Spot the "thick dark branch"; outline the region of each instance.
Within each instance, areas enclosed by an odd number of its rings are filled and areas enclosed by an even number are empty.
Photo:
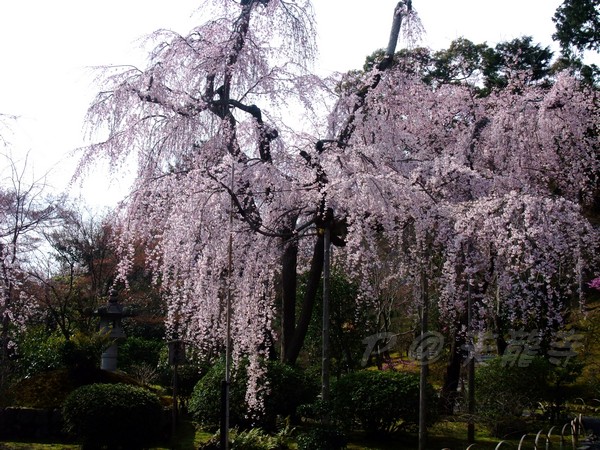
[[[347,148],[356,128],[355,122],[356,118],[356,113],[365,106],[366,101],[368,94],[378,86],[381,80],[383,72],[389,68],[393,59],[405,9],[410,12],[412,9],[412,4],[411,0],[399,1],[394,11],[394,17],[388,45],[384,59],[374,68],[369,77],[364,83],[354,94],[355,101],[351,107],[351,111],[345,122],[339,132],[336,139],[316,141],[315,149],[319,154],[329,147],[335,147],[339,149],[343,149]],[[304,150],[299,153],[306,161],[308,165],[316,170],[316,184],[321,188],[327,184],[327,178],[325,173],[319,162]]]
[[[351,112],[342,128],[338,134],[337,140],[339,148],[343,148],[348,145],[351,138],[356,128],[355,124],[356,112],[365,106],[367,95],[379,85],[384,71],[391,67],[402,22],[404,10],[412,11],[412,4],[411,0],[405,1],[400,1],[397,5],[394,11],[394,17],[387,50],[384,58],[375,68],[372,72],[370,77],[366,80],[362,87],[357,90],[355,94],[356,99],[351,109]]]
[[[484,128],[490,123],[489,118],[483,117],[477,121],[473,127],[473,131],[471,135],[471,141],[469,147],[469,151],[467,154],[467,161],[470,169],[473,170],[474,166],[473,161],[473,157],[475,153],[475,149],[477,142],[480,138]]]
[[[276,129],[269,127],[263,123],[262,112],[260,108],[254,104],[250,105],[246,105],[236,100],[230,99],[229,104],[251,115],[256,119],[259,136],[259,153],[260,157],[263,162],[271,162],[271,142],[278,137],[278,133]]]
[[[281,261],[282,265],[281,276],[282,324],[281,347],[282,351],[281,353],[283,360],[292,341],[295,332],[296,314],[297,278],[297,270],[298,244],[297,240],[291,239],[283,242],[283,252]],[[297,215],[290,220],[291,223],[289,229],[293,229]]]

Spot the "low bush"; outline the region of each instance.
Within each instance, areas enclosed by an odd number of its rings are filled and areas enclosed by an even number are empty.
[[[345,436],[341,431],[329,428],[315,428],[302,433],[297,437],[298,450],[341,450],[346,448],[347,440]]]
[[[232,450],[289,450],[285,437],[281,435],[270,435],[257,428],[244,431],[239,431],[235,429],[230,430],[229,438],[229,448]],[[210,440],[199,447],[200,450],[220,450],[220,436],[217,432]]]
[[[140,448],[156,443],[160,436],[162,417],[162,407],[157,396],[142,388],[124,384],[91,384],[76,389],[68,396],[63,404],[62,410],[66,431],[83,442],[85,448],[91,448],[107,445],[113,448],[131,449]]]
[[[348,374],[333,384],[331,398],[334,419],[345,429],[361,429],[371,434],[389,433],[397,430],[400,425],[405,426],[418,424],[419,398],[419,376],[415,374],[386,371],[364,370]],[[436,417],[435,409],[434,390],[428,385],[428,394],[430,398],[428,412],[428,418],[431,423]]]
[[[103,352],[112,342],[108,336],[97,333],[92,334],[76,333],[70,339],[65,341],[60,349],[61,360],[65,368],[76,370],[88,370],[98,366]]]
[[[274,430],[278,416],[294,418],[299,405],[312,402],[316,398],[318,387],[301,370],[275,361],[268,361],[265,375],[260,384],[269,386],[269,392],[264,401],[264,410],[261,416],[250,419],[245,400],[245,394],[248,377],[245,366],[239,367],[232,376],[230,387],[230,420],[232,425],[247,428],[254,426],[258,426],[268,430]],[[221,400],[221,389],[224,378],[225,370],[224,363],[220,362],[213,366],[194,388],[189,404],[189,410],[193,417],[205,426],[211,428],[219,427]]]
[[[60,408],[66,398],[72,391],[81,386],[96,383],[121,383],[138,385],[134,379],[122,373],[105,371],[98,368],[84,370],[74,370],[60,369],[39,373],[15,383],[6,391],[0,393],[0,406],[16,406],[20,407],[54,409]]]
[[[165,344],[163,340],[153,340],[135,336],[130,336],[119,343],[118,353],[119,351],[119,368],[127,372],[131,372],[132,368],[143,366],[151,367],[156,369],[159,362],[160,353]]]
[[[486,425],[495,436],[501,437],[509,433],[522,430],[523,414],[526,410],[531,410],[537,408],[538,404],[548,397],[549,393],[547,380],[550,372],[550,367],[548,361],[539,357],[533,358],[526,367],[506,364],[506,360],[500,357],[489,361],[479,367],[476,372],[475,396],[479,421]]]
[[[100,357],[103,351],[110,343],[109,337],[96,333],[92,334],[76,333],[68,340],[62,335],[55,333],[49,334],[41,328],[33,328],[25,333],[18,344],[19,366],[19,375],[25,378],[41,373],[62,368],[73,369],[85,369],[95,367],[100,364]]]
[[[54,334],[48,334],[45,329],[32,327],[23,334],[18,345],[18,364],[20,375],[25,378],[30,377],[36,374],[61,368],[64,366],[61,356],[61,348],[64,344],[65,340],[62,335]]]

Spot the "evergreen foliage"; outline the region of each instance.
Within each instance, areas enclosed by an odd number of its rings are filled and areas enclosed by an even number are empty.
[[[370,434],[395,432],[401,426],[417,425],[419,416],[419,376],[414,374],[386,371],[364,370],[348,374],[341,378],[334,384],[332,394],[332,407],[334,416],[344,429],[351,430],[361,429]],[[429,402],[429,418],[432,423],[436,418],[433,388],[429,384],[428,388]]]
[[[70,433],[74,435],[83,442],[84,446],[92,448],[107,444],[112,448],[130,449],[143,447],[157,442],[160,437],[162,414],[162,407],[157,396],[142,388],[124,384],[92,384],[78,388],[69,395],[63,404],[62,411],[66,429]]]
[[[297,368],[275,361],[268,361],[263,377],[258,382],[265,387],[264,396],[264,408],[259,411],[253,411],[249,408],[245,399],[248,380],[247,365],[240,365],[233,374],[230,385],[230,421],[232,425],[246,428],[257,426],[270,430],[275,428],[277,416],[295,418],[298,406],[310,403],[316,398],[317,389],[315,384],[304,372]],[[189,410],[195,419],[205,426],[215,428],[219,426],[221,410],[221,389],[225,374],[224,362],[219,362],[213,366],[194,388],[189,404]]]

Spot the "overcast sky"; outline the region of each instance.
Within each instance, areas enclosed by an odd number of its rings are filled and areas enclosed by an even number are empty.
[[[0,113],[19,116],[8,137],[12,143],[11,150],[14,155],[21,155],[29,151],[33,167],[38,175],[52,168],[50,180],[57,188],[63,187],[74,166],[74,160],[67,155],[83,143],[82,126],[83,116],[97,89],[94,83],[93,66],[120,64],[143,65],[145,54],[140,47],[139,39],[159,28],[167,28],[184,34],[199,22],[198,15],[194,13],[203,0],[13,0],[2,0],[0,7]],[[413,6],[419,14],[426,32],[422,45],[435,49],[445,48],[454,39],[463,36],[477,43],[486,42],[491,45],[525,35],[532,35],[535,42],[557,49],[550,38],[555,29],[551,18],[562,0],[413,0]],[[361,67],[365,56],[386,45],[396,0],[313,0],[317,18],[320,59],[316,69],[321,74]],[[87,185],[86,196],[91,202],[111,204],[115,197],[105,195],[107,186],[103,178],[95,177]],[[113,192],[118,190],[118,184],[112,181]]]

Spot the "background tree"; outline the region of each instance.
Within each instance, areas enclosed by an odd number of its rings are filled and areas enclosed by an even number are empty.
[[[394,56],[394,65],[400,67],[402,72],[421,75],[424,82],[433,86],[444,84],[465,84],[473,87],[478,96],[490,95],[493,89],[504,89],[514,75],[524,76],[531,83],[539,82],[549,77],[553,71],[552,60],[553,54],[549,47],[543,47],[539,44],[534,44],[531,37],[526,36],[499,43],[493,48],[484,43],[476,44],[464,38],[459,38],[451,42],[449,48],[433,52],[425,48],[401,49]],[[383,58],[384,50],[378,50],[367,58],[363,70],[368,71],[372,69],[375,63]]]
[[[556,25],[556,33],[552,36],[559,43],[564,54],[569,55],[586,50],[600,51],[600,5],[597,0],[566,0],[558,8],[555,13],[553,20]]]
[[[105,219],[95,217],[90,211],[81,211],[76,206],[63,207],[56,208],[57,221],[55,226],[44,233],[44,237],[48,250],[45,258],[41,258],[29,271],[33,282],[29,287],[31,294],[43,309],[43,320],[49,332],[58,330],[67,341],[77,331],[88,334],[96,331],[97,321],[92,314],[107,297],[116,275],[116,256],[111,246],[112,232]]]
[[[553,18],[557,29],[552,38],[560,44],[562,57],[556,64],[562,67],[569,67],[576,70],[589,82],[598,82],[600,75],[600,70],[596,64],[586,64],[583,59],[584,51],[600,52],[600,5],[597,0],[566,0],[558,8]]]
[[[56,217],[55,200],[45,193],[45,179],[32,177],[29,172],[26,159],[22,166],[7,155],[0,155],[7,165],[2,174],[2,182],[0,186],[0,386],[4,387],[11,368],[10,356],[14,348],[14,333],[25,325],[28,318],[35,310],[35,303],[23,288],[28,279],[27,269],[32,260],[42,236],[41,234],[44,228],[52,225]]]

